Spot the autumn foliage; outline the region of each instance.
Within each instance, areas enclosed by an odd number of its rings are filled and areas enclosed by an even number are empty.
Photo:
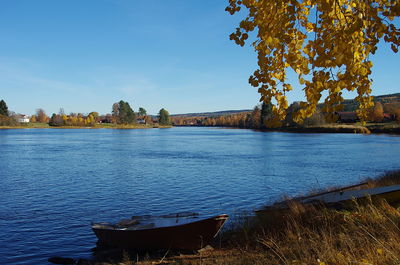
[[[207,126],[243,128],[258,129],[264,129],[269,128],[268,120],[271,120],[272,116],[274,115],[272,111],[272,105],[263,103],[263,104],[255,106],[252,111],[236,113],[229,115],[222,115],[215,117],[199,117],[193,116],[189,117],[175,116],[171,118],[174,125],[183,126]],[[299,125],[292,119],[295,112],[299,107],[299,103],[295,102],[289,107],[287,112],[288,114],[281,124],[284,126],[295,126]],[[317,111],[310,117],[305,119],[302,125],[308,126],[325,124],[325,120],[321,112]]]
[[[51,118],[50,117],[49,125],[52,126],[72,126],[87,127],[91,127],[95,126],[96,122],[96,120],[93,114],[88,114],[90,115],[85,116],[82,114],[73,114],[73,113],[69,115],[63,114],[53,114]]]
[[[291,70],[297,74],[299,83],[305,92],[306,102],[301,102],[301,107],[294,116],[296,123],[311,116],[316,110],[324,92],[326,94],[323,111],[330,122],[336,119],[335,112],[341,111],[342,94],[342,90],[356,91],[358,95],[356,99],[359,104],[358,115],[362,121],[367,121],[369,110],[373,105],[371,94],[371,82],[370,76],[373,63],[369,57],[376,52],[378,44],[382,39],[390,44],[393,51],[397,53],[400,42],[400,31],[396,26],[393,20],[400,15],[400,1],[388,0],[365,1],[345,0],[309,0],[305,1],[297,0],[271,1],[263,0],[229,0],[229,5],[226,9],[230,14],[234,14],[243,9],[248,11],[247,15],[240,23],[238,28],[229,37],[242,47],[249,38],[258,58],[258,68],[249,79],[249,83],[258,89],[262,102],[273,102],[273,115],[267,122],[272,126],[278,126],[285,119],[288,102],[285,95],[294,89],[286,77]],[[255,36],[249,36],[253,31]]]
[[[384,118],[384,112],[382,104],[379,102],[377,103],[376,103],[372,110],[371,118],[370,120],[374,122],[382,122]]]

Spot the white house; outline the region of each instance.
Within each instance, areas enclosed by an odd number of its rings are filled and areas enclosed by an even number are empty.
[[[26,115],[20,115],[18,119],[18,122],[23,123],[29,123],[30,120],[28,116]]]

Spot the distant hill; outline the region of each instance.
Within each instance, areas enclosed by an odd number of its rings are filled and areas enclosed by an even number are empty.
[[[374,99],[375,102],[381,102],[382,104],[387,103],[400,103],[400,93],[394,93],[396,94],[392,94],[377,96],[375,96]]]
[[[376,96],[374,96],[374,103],[379,102],[383,104],[381,105],[388,104],[400,104],[400,93],[393,93],[395,94],[391,94]],[[341,104],[344,106],[343,111],[348,112],[352,112],[358,109],[358,102],[354,99],[347,99]],[[318,105],[320,106],[318,107],[323,107],[323,103],[322,103]]]
[[[216,117],[230,115],[246,112],[250,112],[253,110],[249,110],[249,109],[247,110],[229,110],[225,111],[209,112],[195,113],[179,114],[175,114],[169,116],[173,117]]]
[[[191,113],[181,114],[175,114],[169,116],[173,117],[216,117],[237,114],[246,112],[250,112],[253,110],[251,109],[245,109],[241,110],[231,110],[212,112]],[[380,102],[383,104],[400,104],[400,93],[393,93],[395,94],[391,94],[376,96],[374,96],[374,102]],[[343,111],[350,112],[357,110],[358,106],[358,102],[356,100],[352,99],[345,99],[343,103],[342,103],[344,107]],[[321,107],[323,106],[323,102],[317,106]]]

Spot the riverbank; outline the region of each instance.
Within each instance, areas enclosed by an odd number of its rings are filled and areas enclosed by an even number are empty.
[[[400,134],[400,124],[389,123],[387,124],[370,124],[366,127],[372,132],[370,133],[379,133],[396,134]]]
[[[263,129],[255,128],[234,127],[224,126],[219,126],[225,128],[249,129],[253,129],[261,131],[270,132],[280,132],[303,133],[345,133],[368,134],[400,134],[400,124],[396,123],[378,123],[368,124],[364,126],[359,124],[345,124],[333,123],[329,124],[314,126],[293,126],[289,127],[269,128],[261,128]],[[207,127],[209,126],[187,125],[180,125],[177,127]],[[210,126],[213,127],[219,127],[217,126]]]
[[[400,134],[400,124],[394,123],[377,123],[375,124],[368,124],[364,126],[357,124],[330,124],[315,126],[300,126],[286,127],[274,128],[260,129],[260,131],[278,131],[282,132],[305,133],[339,133],[376,134]],[[46,123],[29,123],[24,125],[12,126],[0,126],[0,129],[36,129],[40,128],[65,129],[101,129],[105,128],[110,129],[139,129],[162,128],[170,128],[174,126],[170,125],[168,126],[156,124],[131,124],[127,125],[106,123],[88,127],[86,126],[50,126]],[[180,127],[194,127],[192,126],[177,126]]]
[[[354,133],[365,134],[369,134],[372,132],[367,127],[359,125],[337,124],[326,124],[328,125],[312,126],[308,126],[302,127],[298,126],[292,127],[284,127],[276,129],[278,131],[290,132],[301,133]],[[274,129],[265,129],[265,131],[270,131],[268,130],[274,131]]]
[[[109,123],[97,124],[94,126],[50,126],[46,123],[27,123],[27,124],[15,126],[0,126],[0,129],[41,129],[45,128],[58,129],[139,129],[162,128],[171,128],[172,126],[161,125],[157,124],[113,124]]]
[[[400,134],[400,124],[396,123],[374,123],[368,124],[364,126],[359,124],[340,124],[332,123],[334,124],[329,124],[314,126],[301,126],[285,127],[270,129],[262,129],[262,131],[278,131],[300,133],[347,133],[370,134]]]
[[[96,264],[139,264],[143,265],[158,264],[211,264],[221,265],[232,264],[316,264],[320,265],[335,264],[398,264],[400,260],[400,231],[399,227],[400,219],[400,211],[384,202],[364,205],[355,203],[352,210],[338,210],[307,205],[293,204],[285,214],[280,213],[273,218],[264,219],[248,218],[244,221],[236,224],[234,228],[224,232],[219,243],[222,247],[212,251],[208,250],[195,254],[181,254],[159,253],[154,257],[142,254],[141,259],[138,253],[134,261],[130,258],[132,253],[123,252],[122,261]],[[367,187],[373,187],[400,184],[400,170],[381,175],[378,179],[367,179]]]

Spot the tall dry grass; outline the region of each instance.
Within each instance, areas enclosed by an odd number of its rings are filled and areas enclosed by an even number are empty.
[[[400,213],[394,208],[382,201],[379,205],[369,204],[365,206],[356,205],[353,211],[340,211],[324,208],[298,206],[287,215],[283,221],[284,225],[275,229],[267,228],[269,232],[257,235],[257,242],[261,243],[260,251],[265,253],[270,259],[267,264],[362,264],[400,264],[400,243],[397,239],[400,235],[399,225],[400,221]]]
[[[400,212],[383,201],[378,204],[359,205],[355,204],[354,211],[339,211],[313,206],[293,205],[283,217],[271,224],[264,221],[230,235],[229,241],[224,251],[218,251],[202,258],[186,260],[185,259],[169,260],[181,264],[286,264],[391,264],[400,264]]]

